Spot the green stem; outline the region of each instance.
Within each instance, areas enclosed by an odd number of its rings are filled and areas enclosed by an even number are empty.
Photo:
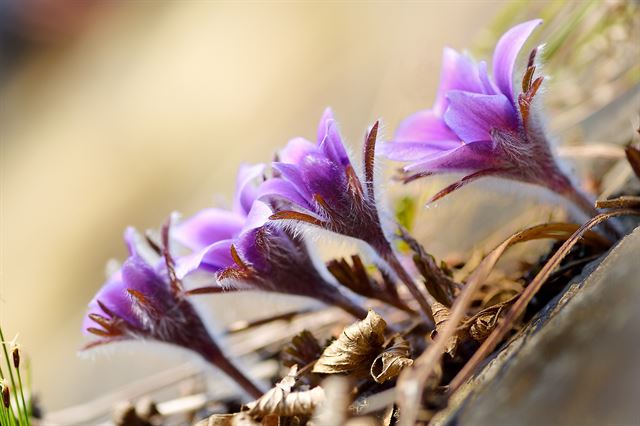
[[[25,401],[24,394],[24,390],[23,386],[20,372],[19,368],[16,368],[16,372],[20,388],[20,395],[22,403],[25,422],[24,426],[29,426],[30,424],[30,419],[27,406]]]
[[[8,353],[4,336],[2,331],[2,327],[0,325],[0,341],[2,345],[3,350],[6,363],[8,368],[11,385],[14,396],[16,401],[16,405],[18,409],[18,417],[22,418],[22,414],[19,405],[19,401],[17,391],[16,382],[14,378]]]

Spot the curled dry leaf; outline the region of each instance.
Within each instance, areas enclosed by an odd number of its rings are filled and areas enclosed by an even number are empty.
[[[290,370],[287,376],[285,377],[270,390],[257,400],[247,404],[246,406],[248,414],[255,417],[261,417],[271,415],[288,416],[311,415],[316,408],[324,402],[324,390],[319,386],[307,391],[292,392],[292,389],[296,382],[297,366],[293,366]]]
[[[432,305],[436,329],[431,333],[431,337],[435,339],[438,333],[441,333],[449,319],[450,315],[450,312],[448,308],[439,302],[434,302]],[[448,338],[444,349],[446,353],[454,357],[456,349],[461,339],[459,334],[457,332]]]
[[[402,369],[413,364],[413,361],[410,357],[410,346],[408,341],[400,337],[396,337],[392,341],[389,347],[379,354],[372,363],[370,371],[373,378],[377,383],[382,383],[396,377]]]
[[[485,340],[497,325],[500,315],[505,307],[505,303],[500,305],[492,306],[476,314],[469,322],[469,335],[475,340],[481,342]]]
[[[261,421],[255,421],[246,413],[236,413],[232,414],[215,414],[199,422],[194,426],[260,426],[273,424],[274,426],[278,425],[278,421],[277,416],[274,423],[271,418],[266,418]]]
[[[386,323],[374,310],[369,310],[367,317],[345,328],[340,337],[329,345],[324,351],[312,370],[314,373],[329,374],[352,374],[363,377],[368,376],[370,371],[370,365],[383,348]]]

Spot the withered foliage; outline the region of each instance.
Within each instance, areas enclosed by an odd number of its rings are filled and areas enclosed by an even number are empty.
[[[356,293],[366,297],[382,301],[405,311],[413,313],[413,312],[400,297],[390,276],[385,271],[379,271],[379,279],[372,277],[367,270],[359,255],[352,255],[350,264],[346,259],[336,259],[332,260],[327,263],[327,268],[336,279],[344,286]]]
[[[296,383],[297,370],[297,366],[293,366],[287,375],[270,390],[265,393],[261,398],[246,405],[247,413],[254,417],[261,417],[270,415],[287,416],[308,416],[312,414],[316,408],[324,402],[324,389],[318,386],[309,390],[297,391],[291,391]]]
[[[413,364],[411,357],[411,349],[408,341],[400,337],[395,337],[390,343],[386,349],[376,357],[371,365],[370,372],[373,379],[378,383],[383,383],[396,377],[400,373],[402,369]]]
[[[341,335],[325,349],[320,358],[315,364],[312,371],[321,374],[352,374],[358,377],[365,377],[369,375],[371,364],[380,352],[382,352],[385,339],[384,334],[386,327],[386,323],[382,317],[370,309],[366,318],[345,328]]]

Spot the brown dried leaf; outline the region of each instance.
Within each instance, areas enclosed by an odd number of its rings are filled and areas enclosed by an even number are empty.
[[[401,237],[409,246],[414,253],[413,260],[417,268],[424,280],[424,284],[431,296],[437,301],[446,306],[451,306],[456,292],[459,285],[447,274],[448,270],[446,271],[439,267],[433,256],[426,252],[422,245],[409,235],[407,231],[401,228]]]
[[[414,363],[410,356],[410,346],[408,341],[400,337],[395,337],[388,348],[378,355],[372,363],[370,371],[373,378],[377,383],[382,383],[396,377],[404,367],[410,366]]]
[[[307,391],[292,392],[292,389],[296,382],[297,366],[293,366],[286,377],[285,377],[270,390],[257,400],[247,404],[247,413],[253,416],[260,417],[273,414],[284,416],[311,415],[318,405],[324,403],[324,390],[319,386]]]
[[[435,339],[437,334],[441,333],[449,319],[450,315],[450,310],[442,304],[438,302],[433,302],[432,307],[436,329],[431,333],[431,337]],[[455,351],[461,339],[459,334],[457,333],[449,337],[444,349],[446,353],[452,356],[455,356]]]
[[[242,413],[224,414],[215,414],[195,424],[195,426],[263,426],[272,425],[276,426],[279,425],[278,416],[266,416],[260,421],[255,421],[248,413],[240,412]]]
[[[291,341],[284,346],[281,353],[281,359],[283,364],[287,367],[292,367],[295,365],[304,366],[318,359],[322,353],[322,348],[312,333],[307,330],[303,330],[303,331],[294,336]]]
[[[629,145],[625,150],[626,155],[629,162],[636,176],[640,179],[640,147]]]
[[[316,363],[312,371],[316,373],[327,374],[353,374],[364,377],[369,375],[369,367],[377,355],[382,351],[384,342],[384,333],[387,324],[374,310],[369,310],[367,317],[363,320],[356,322],[345,328],[340,337],[329,345]]]
[[[351,257],[351,264],[345,259],[333,259],[327,263],[327,269],[340,283],[354,292],[363,296],[379,300],[408,312],[414,313],[399,296],[391,278],[382,271],[380,271],[381,279],[375,279],[370,275],[361,259],[357,254]]]
[[[495,328],[498,322],[499,317],[507,303],[503,303],[503,304],[492,306],[480,312],[471,318],[469,322],[469,335],[475,340],[481,342],[485,340]]]

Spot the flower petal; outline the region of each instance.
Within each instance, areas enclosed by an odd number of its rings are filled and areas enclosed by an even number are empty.
[[[258,199],[264,199],[268,200],[274,197],[281,197],[304,208],[311,210],[312,208],[292,183],[283,179],[278,178],[274,178],[268,180],[261,185]]]
[[[212,272],[218,272],[233,264],[233,259],[230,252],[231,246],[234,242],[233,238],[216,242],[208,246],[189,255],[180,257],[176,261],[175,271],[178,278],[182,279],[190,273],[200,269]]]
[[[251,165],[245,164],[241,165],[237,176],[236,191],[234,199],[234,211],[247,215],[251,207],[251,206],[257,195],[257,185],[256,181],[263,173],[266,166],[265,164],[259,163],[260,164]]]
[[[395,136],[394,141],[399,142],[444,141],[449,141],[457,139],[456,135],[445,124],[441,116],[437,115],[433,110],[424,110],[413,114],[402,121],[397,130]]]
[[[536,27],[542,23],[542,20],[536,19],[519,24],[507,31],[499,40],[494,51],[493,60],[493,75],[497,86],[504,95],[514,104],[515,95],[513,91],[513,75],[515,62],[520,51],[528,38]]]
[[[306,199],[311,199],[311,194],[308,189],[301,172],[299,167],[296,165],[279,162],[272,163],[272,167],[281,174],[283,179],[291,183],[291,184],[296,190],[300,195]]]
[[[433,108],[436,115],[440,116],[446,111],[448,104],[447,93],[451,90],[462,90],[472,92],[482,93],[483,86],[479,76],[478,67],[471,58],[450,48],[445,48],[443,52],[443,58],[440,82],[437,96]]]
[[[494,155],[493,143],[486,141],[478,141],[476,142],[461,144],[456,148],[437,155],[431,156],[420,161],[407,166],[403,169],[409,173],[451,173],[472,171],[489,168],[497,168],[501,163],[500,159]]]
[[[318,126],[317,133],[317,142],[319,143],[324,140],[327,134],[328,126],[329,122],[334,121],[334,118],[332,110],[329,106],[324,111]]]
[[[183,245],[195,251],[200,250],[218,241],[232,238],[240,232],[246,219],[242,215],[235,212],[213,208],[200,211],[192,217],[175,226],[172,230],[173,237]]]
[[[491,130],[495,128],[504,129],[516,129],[518,124],[513,104],[504,95],[488,95],[458,91],[449,91],[448,98],[450,103],[444,117],[446,123],[464,142],[485,141],[491,141]]]
[[[327,133],[323,140],[319,141],[319,147],[330,160],[339,165],[346,166],[350,164],[350,161],[348,155],[344,146],[335,121],[331,120],[327,122]]]
[[[299,137],[293,139],[288,142],[285,148],[278,153],[278,161],[291,164],[298,164],[305,155],[317,149],[316,145],[303,138]]]
[[[449,140],[447,141],[413,142],[387,142],[380,145],[379,150],[388,159],[396,161],[418,161],[426,157],[438,154],[455,148],[461,145],[459,140]]]

